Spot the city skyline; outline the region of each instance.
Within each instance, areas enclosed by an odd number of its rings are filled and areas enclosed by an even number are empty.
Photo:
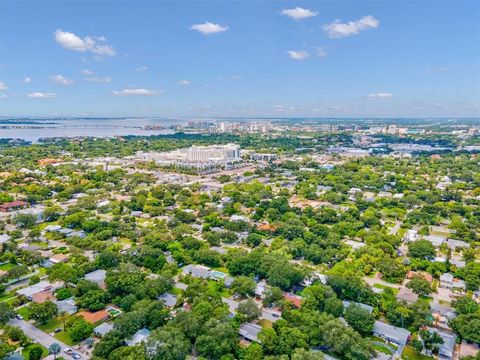
[[[0,26],[0,116],[68,116],[253,117],[257,116],[288,117],[478,117],[480,113],[479,66],[479,5],[472,1],[455,2],[451,1],[394,3],[372,2],[334,2],[305,1],[235,2],[229,5],[219,2],[91,2],[45,3],[1,1],[2,19]]]

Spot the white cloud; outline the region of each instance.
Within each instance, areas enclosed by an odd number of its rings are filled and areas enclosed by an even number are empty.
[[[31,83],[31,81],[32,81],[30,77],[23,77],[25,78],[21,81],[26,84]]]
[[[5,94],[0,94],[0,100],[3,100],[8,98],[9,97]]]
[[[287,52],[289,53],[290,58],[297,60],[303,60],[309,57],[310,55],[307,51],[299,50],[291,50]]]
[[[112,91],[112,94],[116,96],[152,96],[157,95],[157,92],[155,91],[142,88],[136,88],[134,89],[127,89],[116,91]]]
[[[376,93],[370,93],[368,96],[368,98],[374,99],[375,98],[390,98],[394,95],[392,93],[384,92],[380,92]]]
[[[52,99],[57,97],[57,94],[53,93],[35,92],[34,92],[27,95],[28,97],[36,99]]]
[[[244,78],[240,75],[234,75],[230,78],[233,80],[241,80]]]
[[[6,84],[2,81],[0,81],[0,90],[7,90],[8,88]]]
[[[93,71],[86,69],[82,69],[81,72],[83,75],[93,75]]]
[[[100,83],[108,83],[112,81],[112,78],[110,77],[88,77],[84,79],[91,82]]]
[[[66,32],[58,28],[55,33],[55,40],[63,47],[69,50],[77,51],[82,52],[92,52],[98,55],[114,56],[116,53],[115,49],[112,46],[103,44],[106,40],[104,36],[96,37],[87,36],[83,38],[83,39],[73,33]]]
[[[192,25],[191,30],[194,30],[201,33],[205,35],[209,35],[227,31],[228,30],[228,26],[221,26],[221,25],[208,22],[206,22],[202,24],[196,24]]]
[[[361,19],[354,21],[350,21],[347,23],[342,23],[338,20],[328,24],[323,25],[323,30],[328,33],[329,37],[334,38],[341,38],[357,34],[362,30],[378,28],[380,22],[372,16],[368,15],[361,18]]]
[[[135,71],[140,72],[147,70],[149,68],[146,66],[141,66],[137,68],[136,67]]]
[[[318,12],[313,11],[299,7],[294,8],[281,10],[281,14],[289,17],[296,20],[299,20],[311,17],[318,15]]]
[[[49,76],[52,83],[63,85],[70,85],[74,83],[74,80],[68,79],[63,76],[63,75],[58,74],[56,75]]]
[[[187,80],[180,80],[178,83],[178,85],[185,87],[189,86],[190,84],[191,86],[191,82]]]

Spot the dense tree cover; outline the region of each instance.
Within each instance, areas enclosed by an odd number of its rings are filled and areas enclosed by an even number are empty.
[[[345,313],[345,319],[350,326],[361,334],[366,335],[371,334],[373,330],[373,326],[375,321],[375,317],[367,310],[355,304],[351,304],[347,309]]]
[[[423,296],[430,294],[432,290],[430,282],[424,279],[423,276],[419,275],[415,275],[409,282],[406,286],[412,290],[415,293],[419,295],[425,295]]]
[[[13,200],[11,195],[47,205],[42,217],[44,221],[82,232],[85,236],[67,236],[54,232],[45,233],[35,219],[22,216],[13,219],[13,224],[25,231],[7,231],[13,240],[1,248],[0,260],[12,264],[5,277],[9,280],[27,275],[41,259],[19,248],[15,241],[38,241],[41,236],[66,243],[55,251],[69,253],[69,262],[54,265],[46,272],[50,281],[62,281],[66,287],[55,292],[58,299],[74,296],[80,308],[96,311],[111,303],[120,307],[124,312],[113,320],[114,330],[97,343],[94,350],[95,359],[182,359],[193,352],[205,359],[320,359],[322,355],[309,349],[316,346],[343,359],[368,359],[375,353],[368,338],[376,317],[415,332],[431,322],[428,303],[422,299],[412,305],[398,300],[389,288],[376,295],[362,278],[380,273],[382,281],[402,283],[408,270],[427,271],[436,278],[447,271],[465,280],[469,290],[478,290],[480,275],[475,244],[480,227],[478,162],[465,154],[445,155],[438,159],[423,155],[409,159],[371,157],[340,161],[331,169],[322,168],[315,158],[315,149],[323,149],[331,140],[351,143],[350,135],[314,135],[303,138],[294,137],[262,138],[256,135],[181,135],[144,139],[136,138],[54,143],[7,149],[1,153],[15,159],[9,162],[0,156],[0,169],[12,172],[0,185],[0,203]],[[223,143],[236,140],[243,146],[289,155],[293,158],[278,164],[271,163],[244,175],[252,180],[238,182],[235,175],[221,176],[222,188],[207,193],[202,191],[203,184],[160,184],[153,174],[160,169],[153,163],[139,164],[137,168],[106,169],[84,165],[65,164],[41,168],[45,174],[29,174],[30,180],[16,170],[20,165],[37,169],[39,159],[49,156],[69,159],[111,155],[124,156],[139,150],[166,150],[197,144]],[[258,280],[268,283],[262,304],[282,310],[282,318],[260,333],[261,344],[254,343],[244,349],[238,344],[238,328],[242,322],[255,321],[262,313],[253,298]],[[432,225],[441,225],[452,231],[448,236],[472,244],[471,249],[451,251],[444,247],[436,250],[428,240],[418,240],[409,244],[407,254],[401,246],[404,231],[415,226],[420,235],[432,234]],[[454,305],[458,315],[452,322],[452,328],[465,340],[478,341],[479,326],[478,309],[468,298],[460,298]],[[228,273],[235,278],[229,289],[222,282],[179,276],[188,286],[186,290],[172,289],[179,268],[188,264],[202,264]],[[62,322],[72,338],[80,340],[92,335],[92,326],[77,318],[65,317]],[[153,332],[146,344],[128,347],[123,342],[144,327]],[[107,270],[106,289],[82,279],[86,273],[98,269]],[[429,283],[415,276],[407,286],[420,295],[428,295],[432,290]],[[32,319],[43,323],[56,316],[54,310],[32,306]],[[174,292],[178,299],[173,312],[156,299],[166,292]],[[427,351],[435,351],[439,341],[428,333],[419,333]],[[293,292],[303,297],[299,310],[284,300],[283,292]],[[239,300],[234,317],[221,297]],[[460,255],[467,263],[464,268],[453,266],[450,260]],[[363,195],[380,191],[400,195],[369,198]],[[436,187],[440,177],[448,176],[451,180],[446,189]],[[315,273],[327,274],[327,285],[319,283]],[[372,314],[354,302],[372,305],[375,309]],[[311,148],[304,155],[294,154],[297,147]],[[5,306],[6,315],[0,321],[6,322],[14,314]],[[94,262],[83,254],[84,249],[96,254]],[[436,255],[445,255],[446,263],[432,261]],[[250,221],[233,221],[232,215],[242,215]],[[57,206],[70,199],[74,200],[69,208]],[[360,245],[354,250],[345,240],[353,240]],[[348,300],[353,303],[345,310],[341,300]],[[107,205],[97,206],[99,201],[110,199]],[[337,319],[342,314],[349,326]],[[5,232],[5,224],[0,222],[0,231]],[[398,232],[389,231],[396,223]],[[350,194],[352,187],[361,190]]]
[[[56,304],[51,301],[46,301],[42,303],[38,303],[34,302],[29,305],[29,314],[30,318],[38,322],[39,323],[43,324],[54,318],[57,315],[58,311]]]

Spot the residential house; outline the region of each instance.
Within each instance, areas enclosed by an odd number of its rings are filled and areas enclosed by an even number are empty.
[[[91,281],[95,283],[100,287],[104,289],[105,287],[106,270],[100,269],[93,271],[86,274],[85,275],[85,280]]]
[[[409,303],[415,303],[418,299],[419,296],[416,294],[410,289],[402,286],[396,296],[397,300],[403,300]]]
[[[202,265],[198,265],[190,264],[186,266],[185,266],[182,271],[184,275],[190,275],[197,278],[203,278],[205,279],[210,277],[210,268]]]
[[[60,313],[64,312],[71,315],[75,314],[78,310],[78,308],[73,297],[59,301],[54,301],[57,306],[59,314]]]
[[[171,308],[175,307],[175,306],[177,302],[177,296],[173,294],[169,293],[165,293],[157,297],[157,299],[163,301],[165,305],[166,306]]]
[[[30,205],[27,202],[18,200],[16,201],[4,203],[1,205],[0,206],[0,211],[3,212],[8,212],[26,208],[27,207]]]
[[[5,243],[11,239],[10,235],[6,234],[1,234],[0,237],[0,245],[4,243]]]
[[[447,242],[447,244],[448,248],[455,251],[457,249],[465,249],[470,247],[470,245],[466,242],[459,240],[452,239],[448,239]]]
[[[366,244],[362,242],[351,240],[345,240],[344,243],[350,246],[355,250],[359,249],[365,246]]]
[[[411,333],[407,330],[400,327],[396,327],[386,323],[379,321],[375,321],[373,331],[374,335],[380,337],[397,345],[401,347],[405,346]]]
[[[92,324],[98,323],[98,322],[107,320],[110,316],[108,312],[105,310],[100,310],[95,312],[87,311],[82,311],[77,314],[77,315],[82,317],[88,322]]]
[[[409,271],[407,274],[407,279],[411,279],[415,276],[422,276],[423,279],[429,282],[431,282],[433,281],[433,277],[430,274],[423,272]]]
[[[133,346],[146,341],[150,335],[151,331],[146,328],[145,328],[138,330],[132,337],[131,339],[125,341],[125,343],[129,346]]]
[[[267,285],[265,281],[261,281],[256,284],[255,292],[255,296],[262,299],[265,297],[265,292]]]
[[[370,313],[372,313],[374,308],[374,307],[371,306],[366,304],[355,302],[348,301],[344,300],[342,302],[344,310],[345,310],[351,305],[356,305],[360,307],[365,310],[366,310]]]
[[[425,235],[427,236],[423,236],[423,239],[428,241],[432,243],[433,246],[437,248],[441,246],[442,244],[446,242],[447,238],[443,236],[431,235]]]
[[[403,240],[406,242],[413,242],[419,239],[418,231],[413,229],[408,229],[404,236]]]
[[[101,337],[105,336],[108,332],[112,331],[114,327],[113,324],[109,323],[102,323],[102,324],[94,328],[94,335]]]
[[[45,280],[35,284],[18,290],[15,292],[19,295],[24,295],[28,298],[37,293],[45,291],[49,291],[54,292],[54,291],[62,286],[61,282],[50,283],[50,282]]]
[[[453,275],[449,273],[445,273],[440,276],[440,283],[439,287],[449,289],[455,289],[464,290],[466,289],[466,285],[464,281],[459,279],[455,279]]]
[[[240,326],[239,331],[239,335],[243,337],[245,339],[249,341],[254,341],[259,343],[261,342],[258,338],[258,333],[263,329],[260,325],[252,323],[245,323]]]
[[[53,264],[64,263],[68,261],[69,257],[67,254],[66,254],[58,253],[60,254],[56,254],[49,258],[49,259]]]
[[[45,302],[48,301],[54,300],[55,298],[52,292],[47,290],[48,291],[43,291],[35,293],[28,297],[31,301],[35,302],[40,304]]]
[[[441,360],[452,360],[456,342],[456,336],[453,334],[448,333],[440,331],[436,329],[430,327],[428,328],[427,328],[430,333],[437,332],[439,336],[443,339],[443,343],[441,344],[440,345],[438,353],[438,359]]]
[[[283,296],[284,300],[291,304],[296,308],[300,308],[302,303],[303,298],[300,296],[294,294],[288,293],[283,293]]]

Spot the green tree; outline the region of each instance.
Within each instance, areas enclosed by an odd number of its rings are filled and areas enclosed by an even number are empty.
[[[42,357],[43,353],[43,349],[38,345],[32,345],[29,350],[29,354],[28,359],[31,360],[40,360]]]
[[[96,311],[100,310],[104,308],[106,304],[106,295],[104,291],[100,290],[94,290],[88,292],[84,294],[79,298],[76,299],[77,305],[82,308],[92,311]]]
[[[255,291],[256,284],[254,280],[252,278],[244,276],[238,276],[234,278],[234,280],[231,285],[231,289],[237,294],[244,296],[250,295],[254,295]]]
[[[247,322],[250,322],[260,317],[262,313],[262,312],[256,304],[254,300],[250,299],[246,299],[248,300],[241,301],[238,306],[237,311],[237,313],[244,316]]]
[[[423,259],[433,259],[435,256],[435,248],[431,242],[427,240],[418,240],[408,244],[408,252],[409,256],[416,258]]]
[[[36,224],[37,218],[34,214],[30,214],[19,213],[14,216],[13,220],[14,224],[18,226],[20,228],[31,228]]]
[[[350,326],[357,331],[363,335],[367,335],[372,333],[375,320],[374,316],[367,310],[356,304],[351,303],[345,312],[345,319]]]
[[[56,304],[50,301],[47,301],[43,303],[33,303],[29,305],[30,318],[36,321],[41,324],[43,324],[54,318],[57,315],[58,311]]]
[[[406,286],[409,288],[415,293],[419,295],[425,295],[423,296],[430,294],[432,290],[430,282],[429,282],[422,277],[424,276],[419,275],[415,275],[409,282]]]
[[[78,342],[87,338],[91,336],[94,330],[94,326],[81,317],[74,317],[71,321],[68,332],[73,341]]]
[[[185,336],[180,329],[173,326],[166,326],[153,331],[146,342],[146,351],[147,359],[152,360],[184,360],[189,353],[191,345],[189,340]]]
[[[57,356],[61,351],[61,346],[57,343],[52,343],[48,349],[50,355],[51,353],[54,357],[55,360]]]
[[[79,277],[79,274],[76,268],[75,268],[70,265],[63,263],[58,263],[49,268],[47,272],[48,276],[51,281],[62,281],[67,288],[69,283],[75,283]]]
[[[4,301],[2,302],[0,302],[0,324],[4,324],[6,323],[15,316],[15,313],[12,306],[8,303]]]
[[[196,340],[195,347],[199,355],[203,356],[209,359],[221,359],[224,355],[236,353],[238,345],[238,338],[237,340],[238,333],[231,323],[219,321],[215,319],[211,319],[205,323],[204,330],[200,336]]]
[[[296,349],[295,349],[292,355],[291,360],[324,360],[324,356],[323,353],[316,351],[318,352],[314,352],[311,350],[307,350],[302,348],[298,348]]]

